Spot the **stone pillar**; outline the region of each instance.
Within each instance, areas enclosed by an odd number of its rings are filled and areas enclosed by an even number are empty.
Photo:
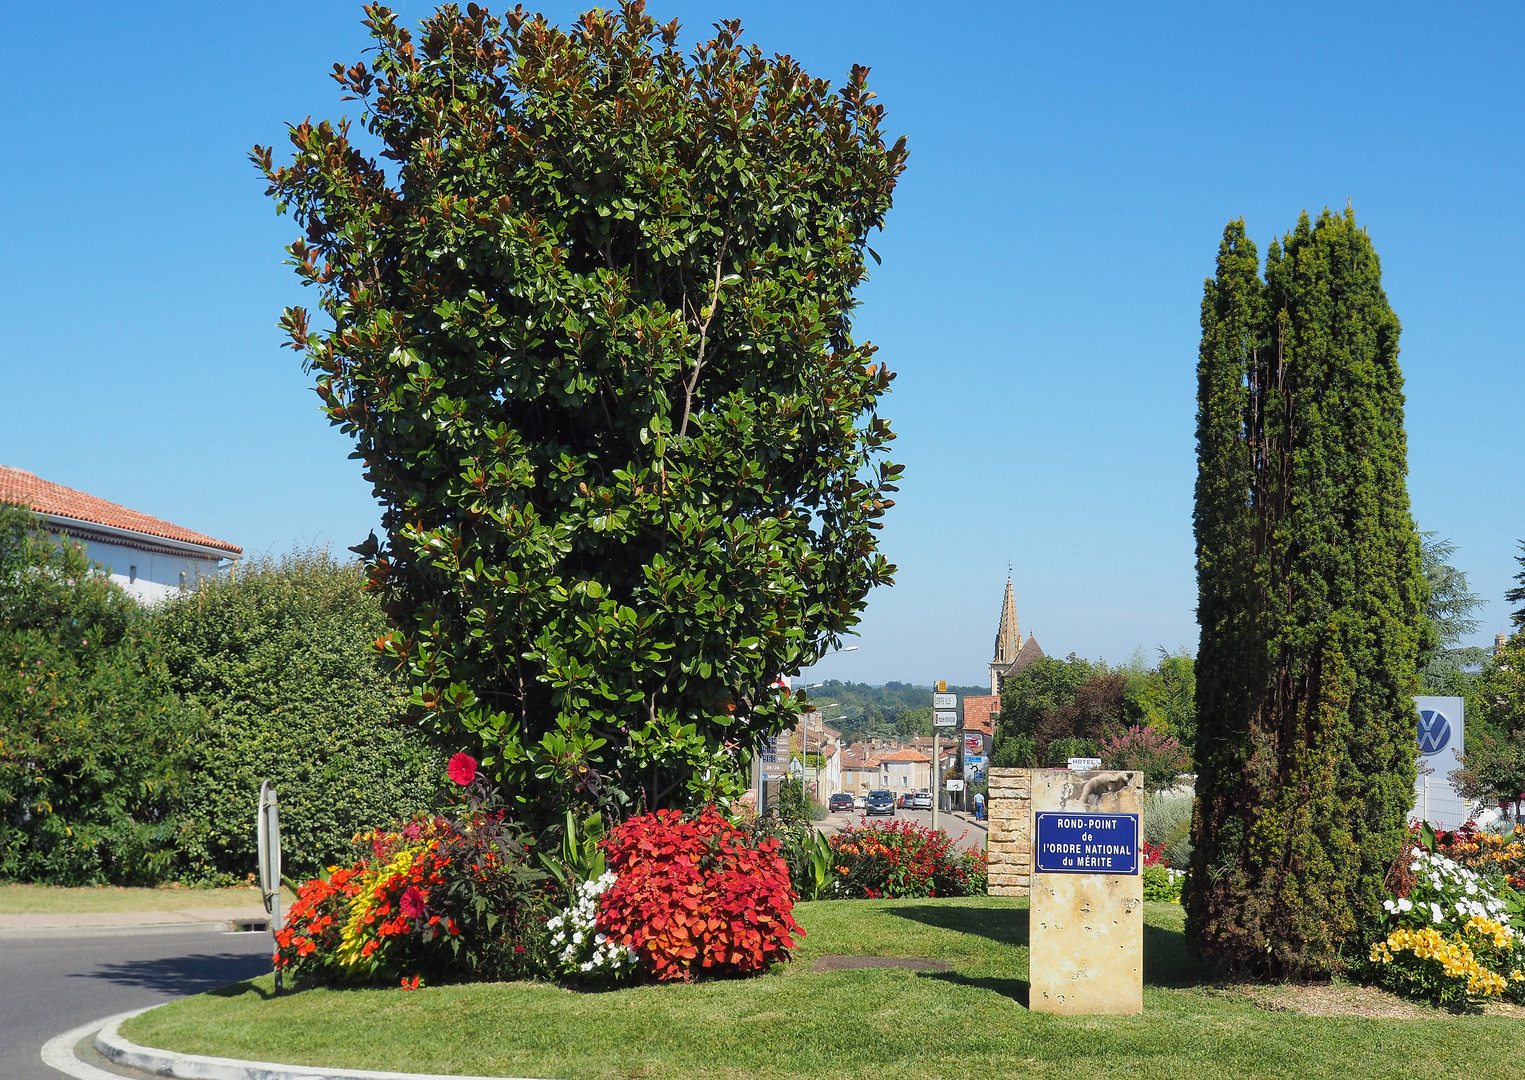
[[[1143,911],[1141,849],[1142,772],[1130,771],[1075,771],[1043,769],[1031,773],[1030,796],[1038,850],[1031,882],[1030,927],[1030,1008],[1035,1011],[1071,1014],[1136,1014],[1142,1011]]]
[[[1032,770],[1024,768],[996,767],[988,769],[986,801],[987,823],[987,851],[989,863],[989,894],[999,896],[1028,896],[1031,868],[1031,784]]]

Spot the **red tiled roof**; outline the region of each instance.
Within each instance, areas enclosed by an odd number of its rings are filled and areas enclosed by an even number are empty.
[[[234,555],[242,554],[242,548],[85,493],[45,480],[23,470],[0,465],[0,502],[19,503],[30,507],[34,512],[58,516],[146,535],[219,549]]]
[[[905,749],[883,755],[878,759],[882,762],[929,762],[931,758],[914,750]]]
[[[978,732],[988,735],[994,735],[994,721],[1000,710],[1000,695],[986,695],[984,696],[966,696],[963,700],[964,719],[963,723],[965,732]]]

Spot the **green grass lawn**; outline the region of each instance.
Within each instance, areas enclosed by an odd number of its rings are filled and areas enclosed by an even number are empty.
[[[1450,1078],[1477,1080],[1525,1075],[1525,1023],[1512,1017],[1429,1014],[1415,1021],[1320,1017],[1257,1007],[1247,994],[1211,984],[1185,954],[1177,905],[1146,904],[1145,1013],[1135,1017],[1061,1017],[1027,1011],[1027,912],[1024,901],[982,898],[914,901],[847,901],[801,904],[795,911],[808,933],[792,963],[760,979],[579,994],[540,984],[474,984],[401,990],[314,990],[272,998],[269,977],[174,1003],[129,1022],[123,1032],[136,1042],[190,1052],[335,1067],[589,1080],[608,1078],[810,1077],[826,1080],[1024,1077],[1230,1080],[1237,1077]],[[823,953],[936,957],[952,962],[950,973],[878,969],[811,974],[811,962]]]
[[[72,888],[23,884],[0,884],[0,914],[55,914],[164,911],[207,908],[262,907],[259,891],[255,888],[146,888],[100,887]],[[288,892],[286,904],[295,897]]]

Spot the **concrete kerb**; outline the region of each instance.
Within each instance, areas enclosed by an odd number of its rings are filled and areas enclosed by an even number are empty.
[[[78,1059],[74,1048],[94,1032],[94,1047],[104,1058],[121,1067],[184,1080],[529,1080],[525,1078],[482,1077],[300,1066],[186,1054],[140,1046],[123,1037],[118,1030],[121,1023],[149,1010],[140,1009],[104,1018],[62,1034],[49,1041],[41,1052],[45,1064],[79,1080],[121,1080],[121,1077]]]

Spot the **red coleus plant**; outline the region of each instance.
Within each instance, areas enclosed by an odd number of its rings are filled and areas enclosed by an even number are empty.
[[[600,898],[598,925],[607,934],[636,950],[649,973],[659,980],[686,980],[698,975],[740,975],[760,973],[773,961],[785,960],[802,931],[791,915],[795,900],[789,873],[773,839],[758,841],[732,825],[712,806],[691,820],[672,809],[633,817],[613,830],[604,844],[608,867],[618,879]]]

